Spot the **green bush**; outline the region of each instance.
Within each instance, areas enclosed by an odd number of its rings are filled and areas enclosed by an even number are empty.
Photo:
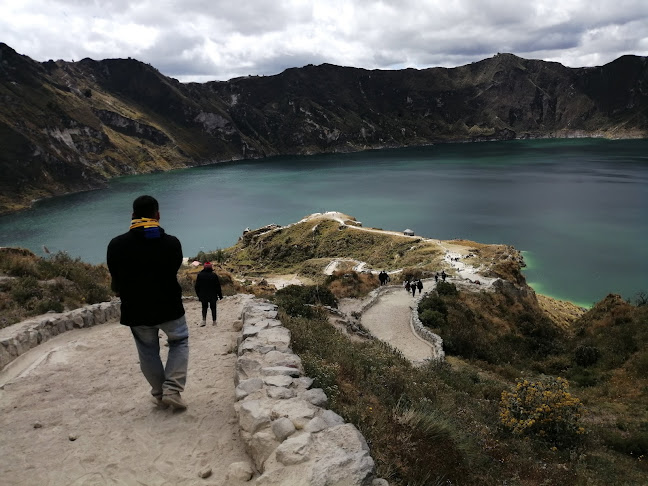
[[[43,293],[36,278],[32,276],[24,276],[19,278],[13,282],[10,293],[12,297],[18,304],[23,306],[27,305],[30,300],[34,299],[38,299],[42,297]]]
[[[595,369],[587,369],[580,366],[575,366],[568,370],[567,375],[570,380],[576,385],[580,387],[590,387],[595,386],[601,382],[604,376],[599,372],[595,371]]]
[[[442,326],[446,323],[446,317],[440,312],[429,309],[425,309],[419,316],[420,319],[423,325],[430,328],[438,328]]]
[[[322,389],[330,400],[335,400],[339,392],[339,388],[337,384],[337,378],[340,371],[340,367],[338,363],[329,363],[323,359],[313,355],[312,353],[306,353],[302,355],[302,360],[304,367],[305,375],[310,377],[314,380],[313,387]]]
[[[337,301],[331,291],[322,286],[308,286],[290,285],[277,291],[274,297],[275,302],[289,315],[295,317],[301,316],[310,318],[315,317],[318,312],[313,306],[318,306],[323,305],[333,307],[337,307]]]
[[[436,290],[439,295],[446,296],[457,296],[459,293],[457,289],[455,284],[446,282],[439,281],[436,286]]]
[[[56,300],[50,299],[44,299],[46,300],[41,300],[36,303],[35,309],[38,314],[43,314],[52,311],[59,313],[64,311],[64,307],[62,302]]]
[[[579,345],[575,350],[574,355],[574,359],[576,364],[583,367],[587,367],[596,364],[600,357],[600,351],[595,346],[591,346]]]
[[[606,446],[618,452],[639,458],[639,457],[648,455],[648,433],[644,431],[634,431],[625,436],[614,433],[608,433],[604,438],[604,442]]]
[[[418,306],[418,311],[420,315],[424,313],[427,310],[435,311],[443,315],[444,319],[448,314],[448,310],[446,305],[442,298],[434,294],[430,294],[421,299]]]

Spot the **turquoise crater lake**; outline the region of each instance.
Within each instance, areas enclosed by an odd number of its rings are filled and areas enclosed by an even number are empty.
[[[32,209],[0,217],[0,246],[22,246],[41,254],[44,244],[51,252],[62,250],[93,263],[104,262],[107,241],[128,228],[132,199],[144,193],[157,197],[161,205],[161,224],[168,232],[180,237],[186,257],[201,251],[232,246],[245,227],[254,228],[271,223],[290,224],[313,212],[336,210],[354,216],[366,226],[395,230],[413,229],[418,235],[442,239],[463,238],[485,243],[507,243],[523,251],[527,262],[526,279],[538,292],[588,306],[612,292],[631,298],[640,290],[648,290],[648,140],[626,140],[571,139],[449,144],[424,147],[302,157],[278,157],[255,161],[244,161],[149,175],[123,177],[112,181],[106,189],[54,198],[37,203]]]

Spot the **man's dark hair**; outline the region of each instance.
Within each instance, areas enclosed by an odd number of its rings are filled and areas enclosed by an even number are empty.
[[[133,216],[136,218],[154,218],[159,210],[159,205],[157,200],[151,196],[144,195],[135,199],[133,203]]]

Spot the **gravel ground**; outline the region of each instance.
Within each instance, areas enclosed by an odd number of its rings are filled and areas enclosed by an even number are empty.
[[[238,481],[225,479],[231,463],[249,460],[239,437],[238,424],[233,407],[234,393],[235,340],[238,333],[233,331],[232,323],[239,318],[246,296],[239,295],[219,301],[218,326],[200,327],[200,302],[185,302],[190,335],[190,359],[187,386],[183,396],[189,407],[185,412],[158,409],[149,394],[150,388],[140,371],[136,350],[129,328],[114,322],[64,333],[21,356],[0,373],[0,428],[2,435],[0,446],[0,476],[2,485],[157,485],[237,485]],[[208,467],[213,473],[204,480],[197,475]],[[162,345],[163,355],[169,349]]]

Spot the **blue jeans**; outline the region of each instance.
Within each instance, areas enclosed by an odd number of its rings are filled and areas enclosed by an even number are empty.
[[[165,394],[184,391],[187,374],[189,350],[188,343],[189,333],[185,315],[175,320],[152,326],[135,326],[131,327],[139,355],[141,371],[151,386],[151,393],[155,398],[160,398]],[[159,329],[167,335],[169,346],[169,351],[166,366],[163,366],[160,356]]]

